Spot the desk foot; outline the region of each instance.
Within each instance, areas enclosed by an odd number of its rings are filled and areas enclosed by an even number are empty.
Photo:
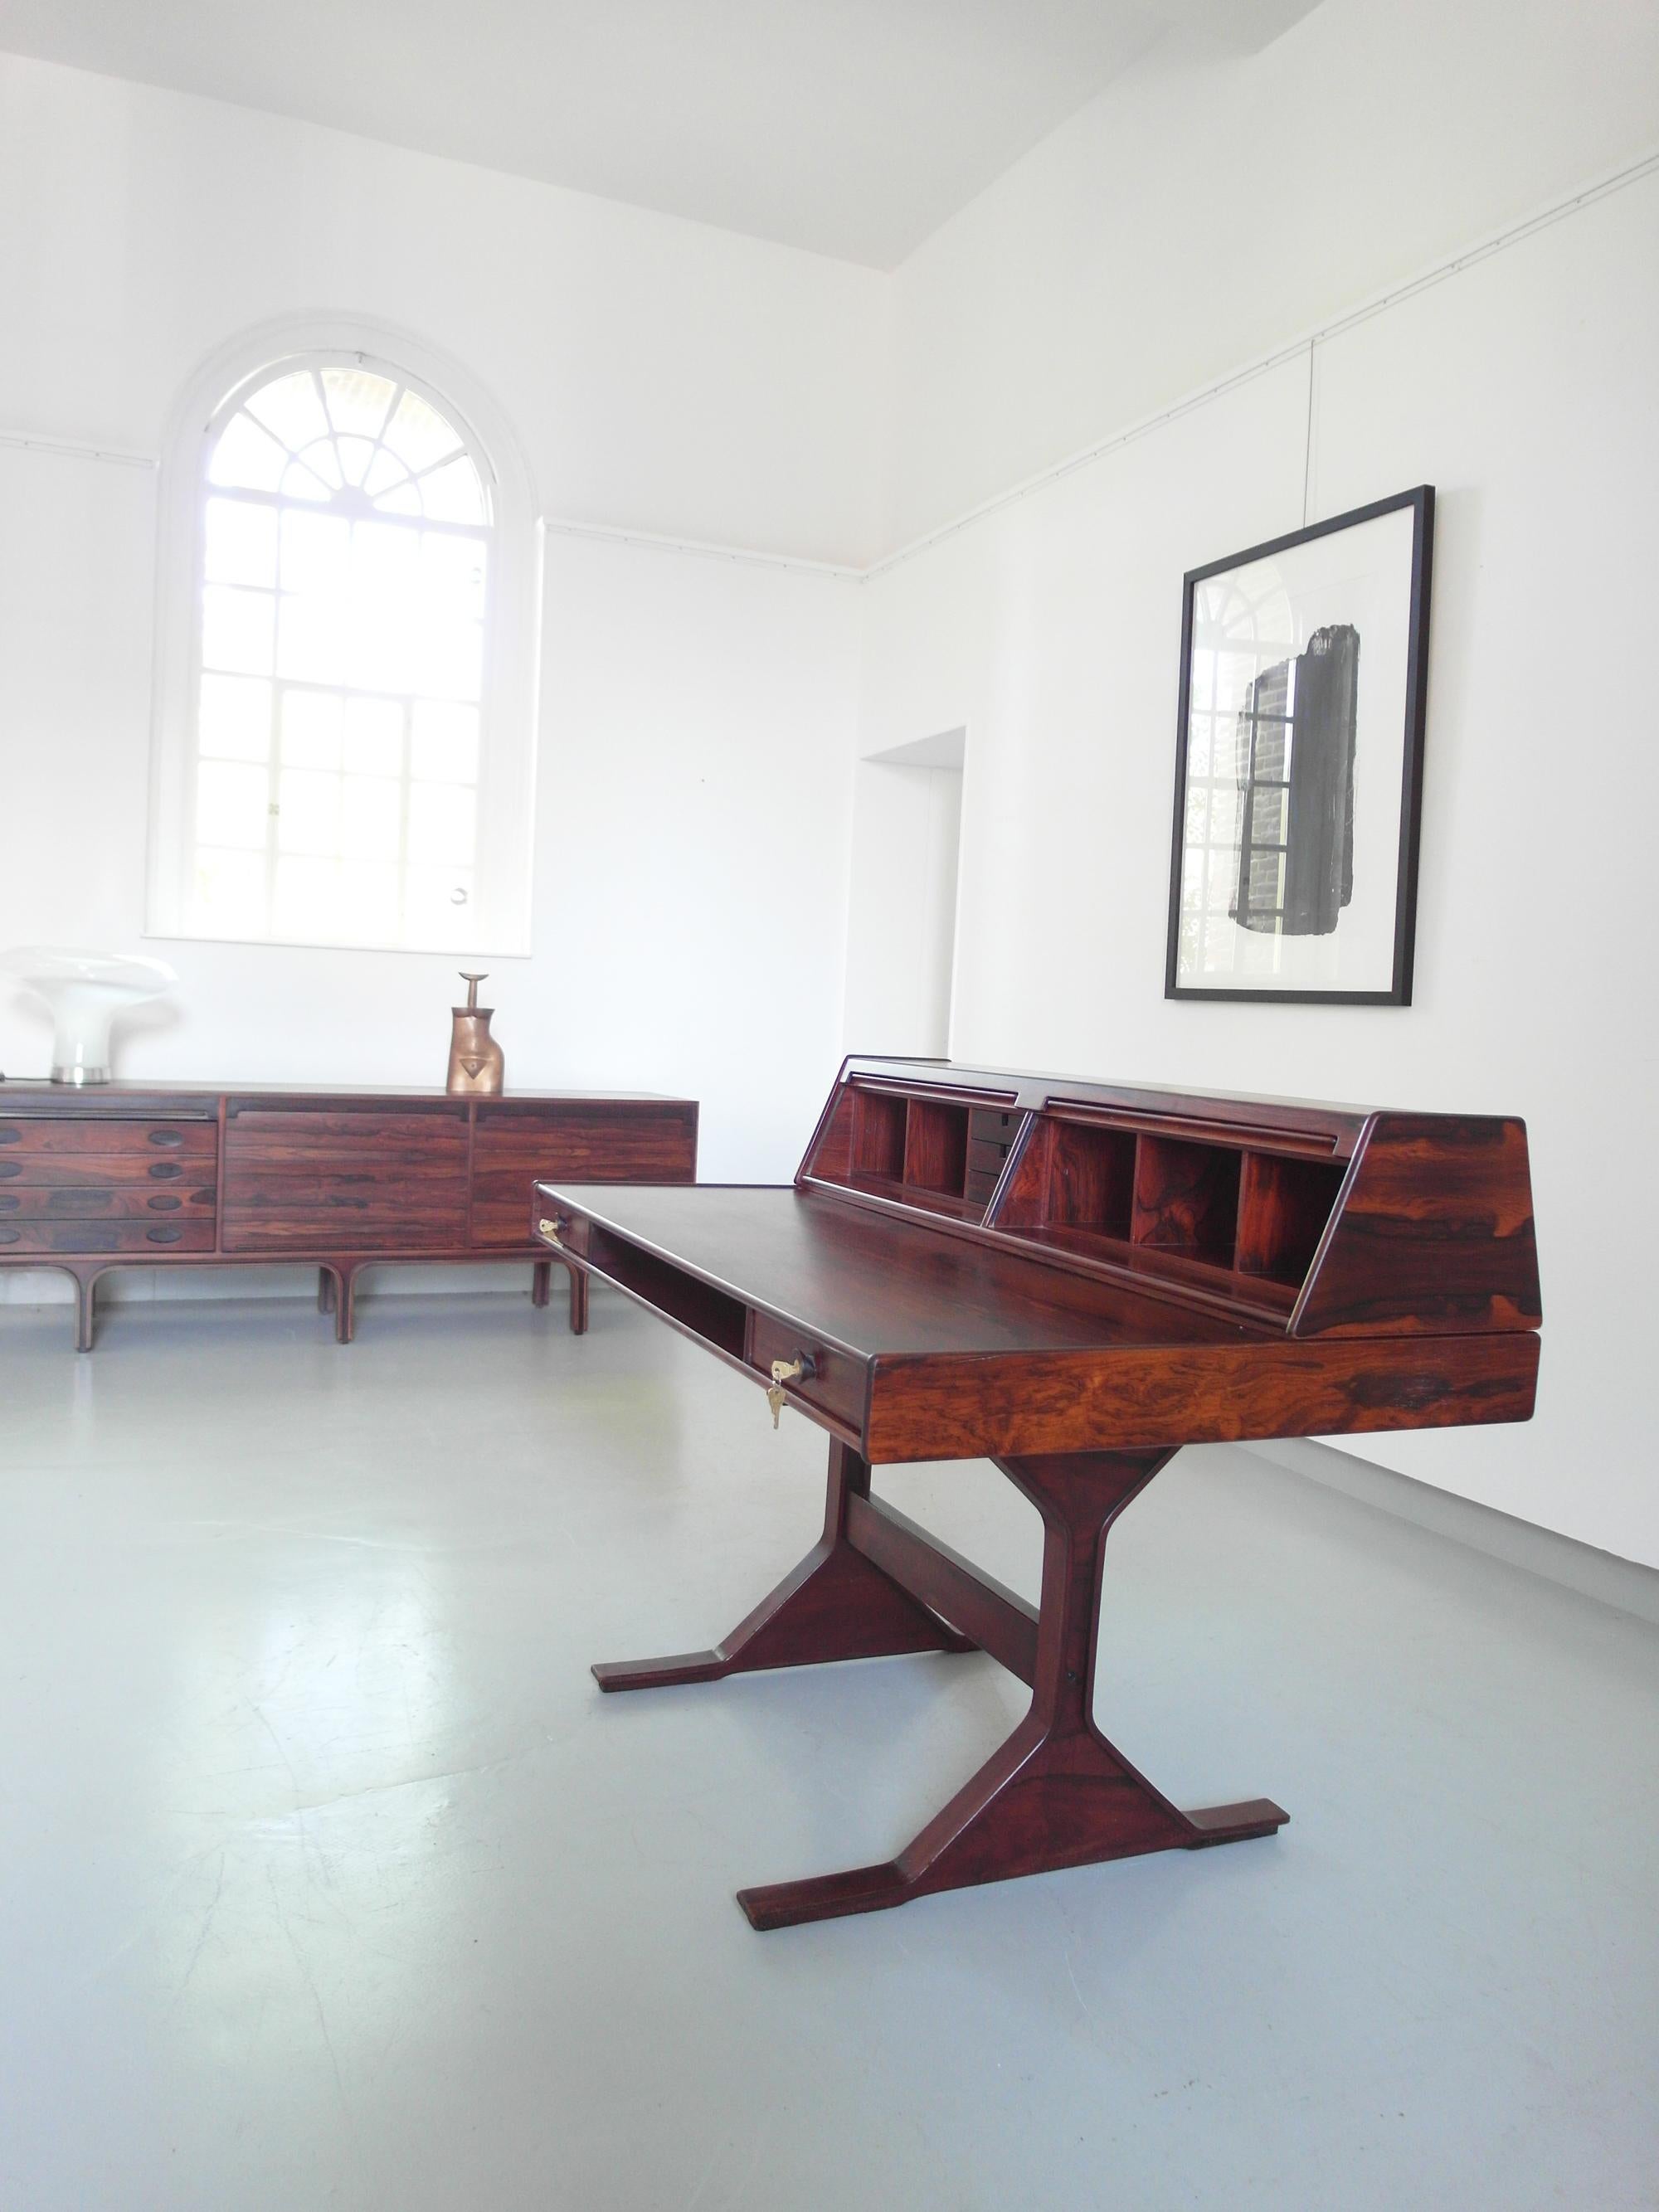
[[[849,1500],[868,1495],[870,1472],[866,1464],[838,1442],[831,1444],[824,1534],[803,1560],[723,1642],[709,1650],[646,1660],[596,1664],[591,1669],[602,1691],[617,1692],[716,1680],[734,1673],[933,1650],[960,1652],[977,1648],[852,1547],[845,1534]]]
[[[1288,1816],[1268,1800],[1249,1801],[1186,1813],[1176,1808],[1135,1770],[1093,1724],[1094,1669],[1105,1539],[1111,1522],[1172,1454],[1145,1452],[1081,1455],[996,1462],[1040,1510],[1045,1524],[1044,1562],[1031,1708],[1015,1732],[896,1857],[886,1863],[741,1891],[738,1899],[752,1926],[760,1930],[890,1907],[934,1892],[1172,1849],[1197,1849],[1272,1834]]]
[[[739,1891],[737,1899],[754,1929],[761,1930],[888,1908],[941,1891],[1168,1850],[1206,1848],[1272,1834],[1289,1816],[1265,1799],[1183,1814],[1170,1805],[1094,1730],[1066,1739],[1043,1735],[1030,1719],[896,1858],[886,1863]]]

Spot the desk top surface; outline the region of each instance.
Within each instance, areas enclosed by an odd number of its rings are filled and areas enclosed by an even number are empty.
[[[678,1188],[548,1184],[538,1186],[550,1198],[738,1300],[799,1324],[802,1331],[862,1357],[916,1352],[994,1352],[1250,1342],[1274,1333],[1075,1275],[963,1238],[926,1223],[880,1217],[794,1188],[704,1185]]]

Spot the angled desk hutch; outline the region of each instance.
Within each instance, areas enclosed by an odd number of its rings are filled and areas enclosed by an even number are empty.
[[[1519,1120],[1376,1111],[1062,1081],[950,1065],[858,1058],[842,1066],[792,1188],[600,1188],[557,1179],[539,1184],[538,1237],[565,1261],[615,1285],[745,1375],[830,1436],[824,1532],[800,1565],[712,1650],[593,1668],[607,1692],[706,1680],[739,1671],[903,1652],[984,1649],[1032,1687],[1029,1715],[988,1761],[891,1862],[738,1893],[757,1929],[883,1908],[933,1891],[1167,1848],[1198,1848],[1271,1834],[1288,1816],[1267,1799],[1180,1811],[1096,1729],[1094,1675],[1105,1538],[1115,1518],[1185,1443],[1526,1420],[1534,1408],[1540,1311],[1525,1129]],[[871,1493],[873,1464],[989,1456],[1042,1516],[1045,1535],[1040,1603],[1031,1607]]]

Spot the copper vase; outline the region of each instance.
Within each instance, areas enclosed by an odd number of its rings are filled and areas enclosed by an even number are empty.
[[[453,1008],[453,1032],[446,1087],[451,1095],[500,1095],[504,1089],[504,1056],[500,1044],[490,1036],[489,1025],[494,1010],[477,1006],[477,988],[485,975],[460,972],[468,987],[467,1005]]]

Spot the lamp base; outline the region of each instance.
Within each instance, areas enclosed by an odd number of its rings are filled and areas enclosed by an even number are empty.
[[[106,1084],[112,1080],[110,1066],[55,1066],[52,1068],[50,1080],[54,1083],[79,1086]]]

